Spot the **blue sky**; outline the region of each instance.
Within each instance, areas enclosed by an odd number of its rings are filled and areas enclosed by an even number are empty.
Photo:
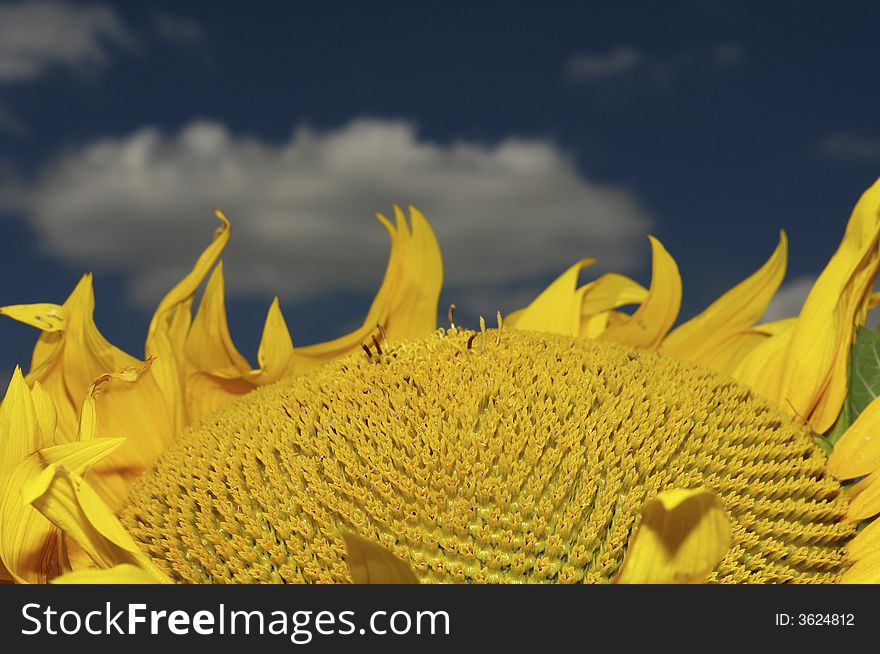
[[[683,317],[691,315],[761,264],[775,246],[779,228],[787,229],[791,243],[788,277],[772,315],[796,312],[810,281],[832,254],[858,195],[880,175],[880,87],[877,83],[879,6],[841,2],[821,8],[794,2],[443,3],[442,8],[415,3],[63,2],[0,2],[0,304],[63,300],[83,271],[95,272],[98,325],[111,341],[140,356],[152,306],[192,263],[216,226],[210,209],[221,206],[233,220],[233,238],[225,259],[230,318],[238,346],[253,361],[267,305],[278,294],[296,345],[335,336],[362,318],[385,267],[388,240],[372,213],[413,202],[431,219],[443,249],[447,283],[440,305],[456,302],[461,320],[474,325],[477,314],[515,310],[572,262],[587,255],[601,259],[598,269],[623,271],[646,283],[651,264],[646,233],[657,235],[678,261],[684,281]],[[29,360],[35,330],[0,320],[0,375]]]

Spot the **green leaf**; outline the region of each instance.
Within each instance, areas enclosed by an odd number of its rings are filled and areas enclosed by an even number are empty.
[[[880,394],[880,330],[872,331],[860,326],[851,352],[848,368],[848,390],[841,413],[832,429],[826,435],[826,439],[833,445],[844,433],[868,404]]]

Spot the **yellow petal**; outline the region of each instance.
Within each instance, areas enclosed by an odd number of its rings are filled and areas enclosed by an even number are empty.
[[[182,352],[186,337],[186,331],[189,326],[188,322],[180,319],[181,315],[191,316],[192,301],[197,290],[219,257],[228,242],[230,234],[230,223],[222,212],[215,209],[215,214],[222,224],[215,232],[211,244],[202,253],[191,271],[163,298],[152,318],[147,337],[147,357],[158,353],[150,351],[153,338],[157,333],[164,333],[170,337],[174,348]],[[180,312],[181,307],[186,311]]]
[[[515,329],[555,333],[571,336],[578,336],[581,328],[581,305],[582,293],[578,293],[577,284],[580,271],[594,263],[596,259],[586,258],[574,264],[553,282],[525,308],[508,318],[507,323]]]
[[[675,329],[664,339],[660,351],[680,359],[703,363],[714,355],[717,347],[735,335],[749,329],[761,318],[785,275],[787,254],[787,239],[784,232],[780,232],[779,244],[767,262],[756,272],[723,295],[700,314]]]
[[[94,322],[94,298],[91,275],[84,275],[63,305],[28,305],[42,307],[51,306],[55,308],[52,320],[39,338],[33,354],[31,370],[26,379],[29,384],[39,381],[47,394],[51,397],[57,412],[56,442],[68,442],[76,439],[79,411],[93,379],[104,373],[137,364],[137,360],[109,343],[99,332]],[[15,318],[27,317],[22,312],[16,311],[11,316]],[[41,327],[39,321],[29,321]]]
[[[258,352],[259,370],[252,371],[245,376],[247,380],[257,385],[265,385],[278,380],[284,375],[294,350],[293,343],[286,322],[280,309],[278,298],[276,296],[271,305],[265,323],[263,333]]]
[[[601,336],[602,340],[610,341],[631,347],[651,350],[657,348],[676,320],[680,308],[682,291],[681,280],[677,264],[657,239],[649,236],[652,249],[652,282],[646,299],[636,311],[626,320],[620,324],[609,325]]]
[[[6,479],[14,466],[41,446],[41,434],[31,392],[24,380],[20,368],[16,366],[4,399],[0,407],[0,482]]]
[[[48,447],[54,444],[54,437],[57,426],[57,415],[54,403],[49,395],[43,388],[39,381],[35,381],[31,390],[32,399],[37,420],[42,437],[37,449],[44,447]]]
[[[847,556],[852,560],[859,560],[875,553],[880,552],[880,520],[875,520],[859,532],[847,546]]]
[[[245,375],[251,371],[250,365],[235,347],[230,334],[225,306],[223,268],[222,261],[217,264],[209,279],[197,313],[187,336],[185,349],[187,374],[186,381],[187,418],[192,424],[224,404],[253,389],[253,385],[242,381]]]
[[[196,371],[235,377],[243,374],[251,369],[247,361],[238,351],[232,341],[228,326],[224,295],[223,265],[220,261],[209,278],[197,313],[188,334],[185,349],[187,361]]]
[[[617,583],[703,583],[716,567],[730,547],[732,540],[730,525],[725,511],[716,493],[703,489],[687,490],[675,489],[663,492],[645,503],[640,524],[628,547],[627,553],[616,579]]]
[[[36,451],[45,443],[51,443],[54,435],[54,407],[38,382],[32,391],[28,388],[17,366],[0,409],[0,526],[0,577],[22,583],[45,583],[48,576],[57,572],[55,556],[57,549],[56,531],[46,519],[21,500],[20,488],[23,483],[40,472],[42,466]]]
[[[379,544],[350,532],[342,533],[348,555],[348,563],[351,575],[355,584],[419,584],[418,579],[408,565]]]
[[[113,511],[118,509],[132,482],[150,467],[156,458],[175,436],[172,414],[165,405],[164,398],[152,373],[153,359],[132,367],[102,375],[92,383],[82,411],[80,440],[93,437],[126,436],[126,441],[112,455],[95,467],[90,476],[90,483]],[[87,424],[89,416],[93,424]]]
[[[787,403],[776,394],[784,367],[792,336],[797,319],[790,319],[780,323],[780,328],[753,346],[743,358],[737,362],[732,373],[733,377],[773,402],[781,409],[802,423],[806,423],[806,416],[796,413],[793,406]]]
[[[839,583],[848,584],[876,584],[880,583],[880,550],[867,557],[858,561],[841,576]]]
[[[767,375],[751,374],[749,383],[752,388],[792,414],[806,420],[816,433],[824,433],[832,426],[840,411],[847,392],[847,364],[856,326],[864,323],[871,297],[871,289],[880,267],[880,179],[859,200],[850,219],[841,244],[813,286],[785,345],[785,351]],[[761,355],[756,348],[743,365],[754,370],[761,366]]]
[[[121,564],[105,569],[85,569],[68,573],[52,580],[52,584],[143,584],[172,583],[169,578],[158,579],[153,575],[139,567],[129,564]]]
[[[612,310],[626,305],[643,303],[647,297],[648,291],[642,286],[628,277],[614,273],[608,273],[585,285],[579,290],[581,297],[581,309],[580,336],[584,338],[598,338],[607,327],[613,315],[619,313]]]
[[[15,320],[34,327],[48,333],[61,331],[64,326],[63,309],[61,305],[46,303],[36,303],[34,304],[25,304],[0,307],[0,315],[6,315]]]
[[[215,232],[212,243],[203,251],[193,268],[162,300],[153,316],[149,327],[145,350],[147,357],[156,357],[152,373],[165,399],[165,404],[172,409],[176,432],[188,424],[185,397],[186,370],[184,350],[187,336],[192,320],[192,306],[195,293],[219,257],[228,242],[230,233],[230,223],[222,212],[215,210],[215,214],[222,224]]]
[[[157,582],[163,581],[166,577],[145,555],[92,488],[84,482],[80,474],[60,463],[49,466],[39,477],[28,482],[22,489],[23,500],[32,504],[84,550],[99,567],[107,568],[126,563],[137,566],[156,578]]]
[[[19,583],[44,583],[58,572],[58,531],[47,519],[22,499],[20,489],[28,481],[38,476],[43,468],[39,455],[35,453],[27,456],[12,468],[0,485],[0,560],[12,579]]]
[[[376,215],[391,236],[391,252],[383,281],[362,325],[348,334],[328,342],[296,348],[286,374],[300,374],[323,363],[339,358],[359,349],[362,343],[368,343],[377,332],[377,323],[382,325],[389,340],[399,340],[426,337],[436,329],[437,307],[443,276],[442,260],[434,232],[422,214],[415,207],[409,206],[412,228],[411,232],[401,209],[395,206],[396,228],[381,214]]]
[[[847,514],[847,519],[854,522],[859,522],[880,513],[880,477],[880,470],[877,470],[850,488],[849,493],[851,499]]]
[[[875,399],[864,409],[836,443],[827,463],[827,471],[841,481],[866,475],[880,468],[880,399]]]

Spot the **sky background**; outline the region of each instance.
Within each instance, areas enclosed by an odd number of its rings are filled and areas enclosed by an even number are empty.
[[[152,308],[190,267],[217,227],[211,208],[221,207],[233,222],[232,240],[224,256],[230,324],[238,347],[253,363],[266,310],[277,294],[297,346],[337,336],[360,322],[380,282],[388,254],[388,237],[372,214],[412,203],[427,215],[438,236],[446,265],[441,315],[452,301],[463,324],[519,308],[577,259],[594,255],[601,263],[582,274],[582,281],[612,269],[650,283],[649,233],[658,237],[679,263],[684,283],[682,318],[688,318],[764,262],[785,228],[791,243],[787,280],[767,317],[796,314],[811,282],[834,251],[857,197],[880,175],[879,5],[874,3],[730,2],[475,3],[193,2],[73,2],[26,0],[0,3],[0,304],[63,301],[83,272],[94,271],[98,326],[112,342],[140,357]],[[0,383],[17,363],[27,366],[37,331],[0,317]]]

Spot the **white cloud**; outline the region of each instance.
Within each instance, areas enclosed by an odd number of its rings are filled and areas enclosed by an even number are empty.
[[[801,276],[783,284],[774,296],[763,317],[763,322],[769,322],[797,316],[800,312],[808,294],[816,280],[816,276]]]
[[[0,207],[15,205],[31,217],[47,250],[88,269],[114,269],[129,276],[133,298],[152,306],[191,264],[215,226],[210,207],[222,207],[233,220],[233,237],[226,255],[228,290],[233,293],[277,294],[290,302],[337,288],[371,291],[378,286],[387,256],[387,234],[371,215],[377,210],[389,215],[393,203],[417,205],[430,219],[443,249],[447,287],[472,288],[475,295],[513,280],[558,273],[582,256],[596,256],[611,269],[631,270],[650,255],[645,237],[651,222],[630,189],[592,182],[579,175],[570,159],[548,140],[508,138],[492,145],[460,141],[442,145],[419,139],[412,123],[361,119],[322,134],[300,126],[286,143],[276,144],[229,132],[221,123],[194,121],[172,136],[148,127],[122,138],[106,139],[59,156],[31,185],[0,192]],[[511,311],[515,297],[498,297],[496,305]]]
[[[829,158],[852,161],[875,162],[880,161],[880,136],[864,131],[838,130],[826,134],[820,141],[818,148],[820,154]]]
[[[21,81],[37,78],[56,66],[83,72],[104,65],[109,57],[109,46],[130,48],[134,46],[134,39],[113,10],[96,4],[78,4],[56,0],[31,0],[24,2],[0,5],[0,82]]]

